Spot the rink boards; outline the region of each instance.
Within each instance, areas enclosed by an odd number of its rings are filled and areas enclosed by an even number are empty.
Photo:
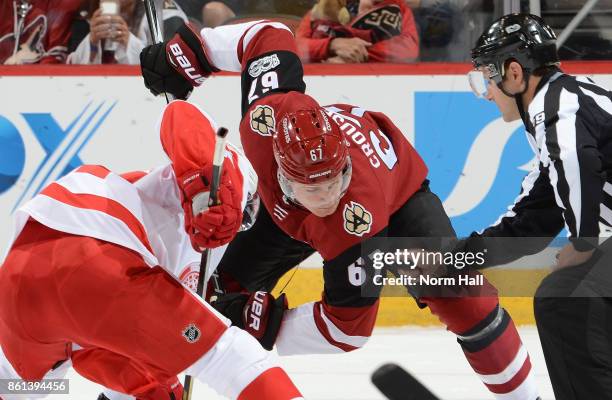
[[[383,65],[343,66],[306,66],[307,91],[323,104],[346,103],[385,113],[399,126],[427,162],[433,190],[439,195],[459,234],[465,234],[493,223],[518,194],[520,181],[535,160],[519,123],[504,124],[493,104],[477,99],[470,93],[465,74],[471,67],[463,64],[418,64],[406,66]],[[166,162],[155,127],[166,100],[153,97],[143,86],[137,67],[0,67],[0,92],[2,96],[0,111],[0,225],[11,227],[13,211],[49,183],[81,164],[102,164],[117,172],[147,169]],[[230,140],[238,144],[237,128],[240,118],[240,78],[238,74],[224,74],[208,80],[203,87],[196,90],[190,100],[200,105],[221,124],[230,128]],[[412,299],[384,297],[379,315],[378,325],[429,324],[438,322],[426,312],[418,310]],[[299,270],[287,289],[293,304],[319,299],[322,287],[319,262],[309,262]],[[491,280],[503,283],[511,281],[531,289],[545,273],[547,265],[533,265],[531,269],[492,271]],[[567,72],[589,75],[602,86],[612,89],[612,63],[566,63]],[[503,300],[518,323],[532,323],[531,299],[510,295]],[[11,239],[11,229],[0,229],[0,255]]]

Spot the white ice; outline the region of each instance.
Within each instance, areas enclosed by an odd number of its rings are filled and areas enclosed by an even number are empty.
[[[347,354],[282,357],[281,363],[308,400],[381,400],[386,398],[370,383],[370,374],[379,366],[388,362],[397,363],[409,371],[443,400],[484,400],[493,398],[469,367],[453,335],[440,328],[403,327],[394,329],[386,328],[377,329],[371,339],[363,349]],[[532,327],[523,327],[518,329],[531,357],[531,361],[543,400],[550,400],[554,399],[536,329]],[[70,381],[70,395],[54,395],[47,398],[53,400],[96,400],[100,388],[71,371],[68,377]],[[219,400],[224,399],[196,380],[192,400]]]

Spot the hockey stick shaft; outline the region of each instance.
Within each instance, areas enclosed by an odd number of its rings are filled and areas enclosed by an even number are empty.
[[[228,130],[222,127],[217,130],[213,160],[213,170],[210,188],[209,206],[218,204],[217,194],[221,177]],[[196,292],[199,297],[203,297],[207,273],[209,268],[210,256],[211,249],[206,249],[202,254],[198,279],[198,283]],[[191,400],[193,385],[193,379],[191,375],[186,375],[184,381],[183,400]]]
[[[145,11],[146,17],[153,44],[163,43],[163,36],[156,9],[155,5],[154,0],[143,0]],[[168,93],[163,93],[165,94],[166,102],[168,103],[172,100],[174,100],[174,96]]]
[[[161,43],[163,40],[163,38],[154,2],[154,0],[143,0],[147,20],[153,43]]]

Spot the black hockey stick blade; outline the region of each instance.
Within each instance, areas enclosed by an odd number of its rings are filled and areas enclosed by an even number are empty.
[[[372,383],[390,400],[441,400],[431,392],[413,376],[401,367],[393,363],[389,363],[383,365],[373,372],[371,378]]]

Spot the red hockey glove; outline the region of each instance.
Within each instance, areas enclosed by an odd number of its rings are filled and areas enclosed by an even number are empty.
[[[272,350],[280,329],[284,312],[288,307],[286,296],[283,292],[277,300],[269,292],[260,291],[250,294],[243,293],[232,293],[220,296],[217,300],[211,303],[214,308],[231,320],[234,325],[245,330],[257,339],[266,350]]]
[[[231,241],[240,228],[242,217],[241,203],[242,189],[236,169],[226,157],[217,195],[220,204],[208,207],[209,198],[210,182],[212,175],[212,165],[184,175],[177,180],[181,193],[181,199],[185,217],[185,229],[190,238],[193,248],[200,252],[208,248],[213,248],[221,246]]]

